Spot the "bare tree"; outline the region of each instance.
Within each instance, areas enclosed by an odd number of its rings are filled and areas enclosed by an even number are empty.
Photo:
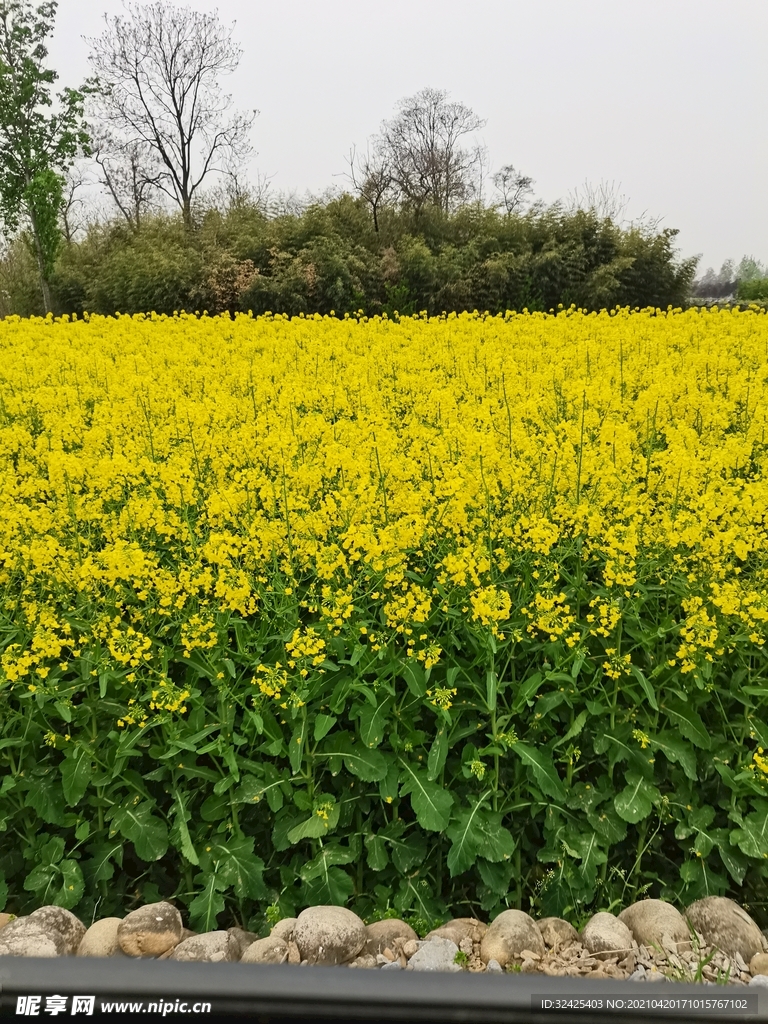
[[[81,191],[87,184],[87,178],[82,166],[75,164],[65,175],[62,193],[61,222],[62,235],[66,244],[71,245],[83,228],[83,212],[86,204]]]
[[[379,231],[378,213],[384,204],[395,197],[395,188],[391,166],[387,153],[380,145],[369,146],[365,154],[358,154],[353,146],[347,159],[351,171],[347,177],[351,182],[354,192],[371,207],[375,232]]]
[[[400,201],[413,207],[418,212],[429,203],[446,213],[452,210],[475,195],[474,179],[478,150],[462,148],[461,140],[484,126],[485,122],[463,103],[449,102],[447,91],[426,88],[400,102],[397,116],[383,122],[375,144],[389,170]]]
[[[164,170],[154,151],[143,141],[123,141],[110,132],[102,129],[93,131],[91,146],[92,158],[98,167],[100,183],[128,224],[134,232],[139,231],[143,217],[157,207],[157,194],[161,187]]]
[[[186,225],[192,226],[192,200],[208,174],[245,161],[252,151],[247,137],[257,111],[246,113],[231,112],[231,97],[221,92],[219,78],[236,70],[242,52],[232,41],[233,28],[224,28],[215,12],[210,14],[173,6],[163,0],[148,4],[125,3],[126,15],[105,18],[107,28],[98,38],[88,40],[91,46],[90,62],[95,75],[91,85],[100,99],[101,126],[119,135],[127,146],[137,146],[141,153],[151,150],[162,171],[152,184],[179,205]]]
[[[627,197],[619,192],[620,184],[613,182],[609,183],[602,180],[598,185],[585,181],[583,185],[576,188],[569,195],[569,207],[572,212],[579,209],[593,211],[600,219],[609,219],[617,223],[621,221],[629,201]]]
[[[498,204],[503,207],[508,215],[521,208],[533,193],[533,179],[516,170],[513,165],[509,164],[504,166],[493,175],[492,181],[494,186],[501,198]]]

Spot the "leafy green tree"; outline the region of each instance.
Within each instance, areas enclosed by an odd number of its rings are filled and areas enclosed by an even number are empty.
[[[43,302],[46,312],[52,309],[50,280],[61,237],[59,218],[63,202],[64,175],[78,154],[87,149],[88,139],[83,120],[83,97],[81,92],[68,88],[53,98],[51,89],[58,77],[58,73],[44,65],[48,54],[45,41],[53,29],[57,5],[56,0],[48,0],[35,8],[29,0],[0,0],[0,219],[6,235],[14,235],[24,226],[28,227],[37,265]]]

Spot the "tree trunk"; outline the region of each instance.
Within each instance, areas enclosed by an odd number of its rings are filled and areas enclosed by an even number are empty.
[[[52,302],[51,298],[50,287],[45,270],[42,246],[39,236],[37,221],[33,213],[31,213],[30,217],[34,241],[34,245],[40,280],[41,292],[45,314],[52,312]]]

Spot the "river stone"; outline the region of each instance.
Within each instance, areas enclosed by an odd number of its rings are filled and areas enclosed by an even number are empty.
[[[224,930],[216,930],[185,939],[175,946],[168,959],[176,961],[211,962],[230,962],[238,959],[239,947],[237,940]]]
[[[546,945],[552,948],[558,948],[579,942],[579,935],[576,929],[566,920],[556,917],[547,917],[536,922],[538,928]]]
[[[487,931],[488,927],[485,923],[473,918],[459,918],[450,920],[428,933],[425,939],[429,940],[435,936],[449,939],[459,945],[463,939],[469,939],[473,942],[480,942]]]
[[[418,940],[417,934],[411,926],[399,919],[385,919],[366,926],[366,943],[364,949],[364,953],[375,956],[380,953],[386,948],[393,948],[392,944],[396,938],[401,938],[404,942]]]
[[[632,948],[633,937],[627,925],[612,914],[605,912],[601,912],[594,915],[587,923],[581,932],[581,940],[585,948],[599,959],[605,959],[613,955],[626,955]]]
[[[259,936],[255,933],[245,930],[235,926],[226,930],[231,937],[233,944],[234,959],[239,961],[247,948],[254,942],[258,940]]]
[[[663,939],[666,935],[675,943],[690,940],[690,932],[687,924],[681,913],[672,904],[656,899],[644,899],[629,906],[618,915],[618,920],[626,924],[636,942],[650,948],[663,947]]]
[[[57,930],[61,936],[65,944],[65,955],[75,955],[86,930],[85,925],[70,911],[56,905],[49,905],[37,909],[29,915],[29,919],[40,925],[46,931]]]
[[[67,945],[60,931],[45,927],[41,921],[33,921],[30,915],[16,918],[4,927],[0,936],[0,955],[53,958],[67,954]]]
[[[269,935],[281,939],[287,942],[292,941],[297,918],[285,918],[276,923]]]
[[[16,915],[11,914],[7,913],[0,913],[0,930],[11,921],[15,919]]]
[[[480,956],[485,964],[494,959],[503,967],[515,959],[519,959],[523,950],[529,950],[541,956],[545,955],[546,949],[541,933],[532,918],[522,910],[510,909],[503,912],[497,916],[487,929],[481,941]]]
[[[434,936],[428,940],[424,941],[419,949],[408,961],[406,970],[421,971],[442,971],[457,972],[462,970],[462,966],[454,961],[459,949],[454,941],[440,936]]]
[[[119,946],[128,956],[141,957],[158,957],[180,943],[183,929],[180,912],[168,902],[162,901],[141,907],[129,913],[120,923],[117,934]]]
[[[768,975],[768,953],[764,953],[756,953],[749,963],[749,968],[750,972],[753,976],[764,975]]]
[[[121,919],[116,917],[108,917],[94,922],[86,931],[77,949],[77,956],[111,957],[118,951],[122,952],[119,946],[117,938],[117,930]]]
[[[377,956],[364,952],[358,956],[347,964],[348,968],[363,969],[370,969],[379,967],[378,966]]]
[[[739,953],[748,964],[755,954],[762,951],[763,945],[760,929],[747,912],[735,902],[725,897],[711,896],[696,901],[687,908],[686,915],[691,924],[703,937],[709,945],[715,946],[728,956],[732,957]]]
[[[333,965],[345,963],[355,958],[362,950],[366,941],[366,929],[361,919],[350,910],[337,906],[317,906],[305,909],[298,916],[294,930],[293,940],[297,945],[303,960],[307,960],[309,964]]]
[[[288,960],[289,950],[287,942],[278,936],[271,935],[265,938],[256,940],[247,947],[241,958],[240,963],[283,963]]]

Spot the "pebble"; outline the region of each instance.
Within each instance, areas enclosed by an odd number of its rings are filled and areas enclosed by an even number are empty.
[[[294,927],[293,940],[297,945],[302,958],[312,964],[327,965],[341,964],[354,959],[362,950],[366,942],[366,927],[361,919],[350,910],[337,906],[309,907],[299,914]]]
[[[248,945],[240,959],[240,963],[283,963],[289,960],[289,944],[274,933],[265,938],[259,939]]]
[[[121,919],[116,917],[107,917],[94,922],[86,931],[77,949],[77,956],[111,957],[118,953],[123,953],[118,944],[117,931]]]
[[[180,912],[168,902],[162,901],[145,905],[129,913],[120,923],[117,930],[118,943],[123,952],[134,957],[159,956],[178,944],[181,940],[183,926]]]
[[[402,920],[396,919],[385,919],[366,926],[366,938],[365,951],[374,955],[382,952],[387,947],[392,948],[396,939],[401,939],[403,943],[418,940],[418,936],[412,927]]]
[[[656,899],[645,899],[632,904],[618,915],[618,920],[626,925],[637,943],[649,946],[689,941],[689,929],[683,916],[672,904]]]
[[[757,925],[747,912],[735,902],[725,897],[711,896],[696,901],[687,908],[686,915],[692,926],[701,933],[707,943],[717,947],[730,957],[738,952],[748,964],[756,953],[761,952],[763,947],[763,937]]]
[[[546,952],[545,944],[540,932],[532,918],[522,911],[513,909],[504,911],[496,917],[483,936],[480,946],[480,954],[484,962],[494,959],[503,967],[515,960],[523,959],[523,951],[531,951],[541,956]]]
[[[563,946],[579,941],[579,935],[576,929],[566,920],[555,917],[547,917],[536,922],[538,928],[546,945],[552,948]]]
[[[200,962],[229,962],[240,959],[239,942],[226,930],[216,930],[204,934],[193,936],[182,941],[172,949],[168,958],[175,961]]]
[[[292,940],[297,918],[286,918],[278,922],[272,929],[270,935],[288,942]]]
[[[631,950],[633,941],[632,933],[626,924],[610,913],[601,912],[594,915],[587,923],[582,931],[581,938],[583,944],[588,951],[602,959],[618,954],[623,957]]]
[[[0,957],[4,955],[49,958],[65,955],[66,949],[65,941],[58,931],[47,931],[41,923],[33,921],[29,916],[21,916],[12,921],[3,928],[0,937]]]

